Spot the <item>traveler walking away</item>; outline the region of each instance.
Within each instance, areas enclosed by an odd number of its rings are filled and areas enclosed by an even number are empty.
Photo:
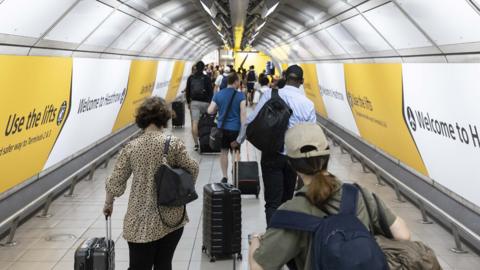
[[[244,94],[238,91],[240,81],[239,77],[235,72],[228,77],[228,87],[215,94],[215,95],[208,109],[208,114],[214,114],[218,112],[218,120],[217,127],[223,130],[223,135],[221,147],[220,163],[223,177],[221,181],[225,183],[228,182],[228,176],[227,172],[228,166],[228,159],[229,151],[231,148],[231,143],[237,140],[238,138],[241,127],[246,121],[246,103]]]
[[[307,122],[316,123],[316,115],[314,105],[311,101],[300,92],[299,88],[303,83],[303,70],[298,65],[292,65],[287,70],[287,79],[286,86],[278,91],[266,90],[253,112],[247,118],[247,125],[242,126],[241,133],[233,146],[236,147],[246,139],[247,127],[261,140],[263,136],[268,139],[268,143],[272,145],[280,145],[280,149],[262,149],[261,166],[264,184],[265,209],[267,224],[268,224],[272,215],[279,206],[286,201],[292,199],[296,182],[296,172],[289,166],[285,153],[282,149],[284,138],[284,133],[286,128],[290,128],[299,123]],[[275,99],[276,93],[292,112],[284,131],[281,131],[270,128],[273,121],[262,120],[264,115],[268,115],[267,109],[274,102],[281,104]],[[281,115],[271,115],[276,122],[282,123],[284,119],[277,119],[284,116],[283,112]],[[251,138],[248,139],[252,144],[257,145]],[[271,136],[265,134],[276,134]],[[272,92],[274,96],[272,99]]]
[[[402,218],[397,216],[379,199],[375,200],[374,196],[367,190],[361,187],[350,184],[344,184],[333,175],[328,172],[329,148],[326,138],[322,130],[318,125],[311,123],[299,124],[287,131],[285,142],[289,161],[295,170],[306,184],[293,199],[283,204],[273,217],[269,227],[265,234],[251,236],[250,257],[250,265],[252,270],[270,269],[279,269],[293,258],[296,264],[296,269],[302,270],[321,269],[351,270],[370,269],[388,269],[385,256],[371,233],[380,234],[385,234],[380,223],[380,211],[384,216],[384,221],[395,240],[410,240],[410,232]],[[343,247],[338,250],[337,245]]]
[[[207,112],[208,106],[212,98],[213,94],[213,90],[211,82],[209,77],[203,73],[205,65],[201,60],[196,65],[196,73],[190,76],[187,81],[186,92],[186,97],[189,108],[191,112],[192,136],[195,144],[194,148],[197,152],[199,148],[198,133],[198,122],[200,118],[203,114]]]
[[[180,139],[166,134],[164,130],[171,116],[171,112],[164,99],[157,97],[150,97],[137,110],[136,123],[144,132],[141,136],[130,142],[121,150],[112,174],[106,179],[106,200],[103,212],[107,216],[112,216],[114,198],[123,195],[127,187],[127,181],[133,173],[133,177],[127,212],[124,220],[123,231],[123,237],[127,240],[129,248],[130,269],[141,270],[152,269],[171,270],[174,252],[183,232],[183,228],[188,221],[188,216],[184,211],[184,207],[158,207],[157,202],[156,186],[154,176],[157,168],[166,163],[171,167],[182,168],[196,179],[199,169],[198,164],[189,156],[184,144]],[[164,157],[165,142],[170,141],[168,154]],[[178,224],[178,226],[171,226],[171,224]]]
[[[263,95],[267,90],[270,90],[269,83],[270,83],[268,77],[264,75],[259,77],[258,88],[259,89],[255,89],[254,95],[253,104],[258,104],[259,101]]]
[[[246,80],[247,80],[247,91],[248,95],[247,97],[250,104],[251,105],[253,104],[254,92],[255,88],[254,90],[255,83],[257,80],[257,76],[255,72],[255,68],[252,64],[249,69]]]
[[[224,68],[223,73],[218,76],[217,77],[215,83],[215,93],[227,87],[228,85],[227,77],[231,74],[231,70],[228,66]]]

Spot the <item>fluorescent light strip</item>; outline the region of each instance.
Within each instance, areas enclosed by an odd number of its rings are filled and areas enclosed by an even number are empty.
[[[258,31],[264,27],[266,23],[266,21],[264,21],[260,26],[256,28],[257,34],[258,32]]]
[[[267,17],[272,13],[273,13],[278,6],[279,5],[279,1],[278,3],[271,7],[267,12],[265,16],[265,18]]]
[[[220,30],[220,26],[216,24],[214,20],[212,19],[211,21],[213,25],[218,29],[216,30]]]
[[[213,17],[213,15],[210,9],[210,8],[207,7],[203,2],[204,1],[200,1],[201,4],[205,11],[212,17]]]
[[[224,38],[224,34],[223,34],[219,31],[217,31],[218,34],[223,38]]]

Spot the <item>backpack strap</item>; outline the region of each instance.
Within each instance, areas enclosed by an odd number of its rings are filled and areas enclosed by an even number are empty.
[[[342,194],[340,212],[341,214],[352,215],[356,216],[357,205],[358,193],[358,188],[354,185],[346,183],[342,185]]]
[[[237,92],[234,88],[233,93],[230,100],[226,110],[224,114],[222,119],[222,123],[220,128],[223,129],[226,121],[226,119],[230,111],[232,104]]]
[[[275,88],[273,88],[271,92],[271,96],[272,100],[274,98],[280,98],[279,91],[279,89]]]
[[[364,203],[369,219],[369,224],[368,228],[371,234],[374,235],[375,231],[374,233],[373,218],[373,217],[371,209],[366,199],[365,193],[357,183],[354,184],[360,192],[362,196]]]
[[[320,218],[312,215],[293,211],[281,210],[276,210],[271,219],[269,224],[269,228],[293,230],[308,232],[315,232],[319,225],[324,221]]]

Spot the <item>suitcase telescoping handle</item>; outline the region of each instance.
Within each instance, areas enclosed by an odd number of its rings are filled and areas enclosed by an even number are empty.
[[[241,160],[240,151],[238,150],[234,150],[233,157],[233,183],[236,188],[240,187],[239,186],[238,182],[239,172],[239,163]]]
[[[111,217],[105,215],[106,223],[106,236],[107,248],[110,248],[110,244],[112,237],[112,230]]]

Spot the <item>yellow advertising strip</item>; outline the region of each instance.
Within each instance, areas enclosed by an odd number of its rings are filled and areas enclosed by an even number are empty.
[[[146,98],[151,96],[155,85],[158,63],[158,61],[136,60],[132,60],[126,97],[118,115],[112,132],[115,132],[133,122],[135,118],[135,114],[137,109]]]
[[[429,176],[426,168],[413,139],[404,121],[402,114],[403,111],[402,102],[403,91],[402,86],[402,68],[401,64],[345,64],[345,77],[348,101],[352,110],[357,126],[362,137],[369,142],[423,174]]]
[[[165,99],[167,102],[171,102],[176,98],[182,79],[184,73],[185,65],[185,61],[180,60],[175,62],[173,70],[172,75]]]
[[[305,95],[314,103],[316,111],[321,115],[327,119],[327,114],[324,102],[322,97],[320,93],[319,83],[318,81],[316,65],[314,64],[300,64],[304,72],[304,85]]]
[[[72,58],[48,57],[16,56],[0,56],[0,169],[0,193],[5,191],[21,183],[25,180],[39,173],[43,168],[51,150],[66,120],[70,108],[72,68]]]

